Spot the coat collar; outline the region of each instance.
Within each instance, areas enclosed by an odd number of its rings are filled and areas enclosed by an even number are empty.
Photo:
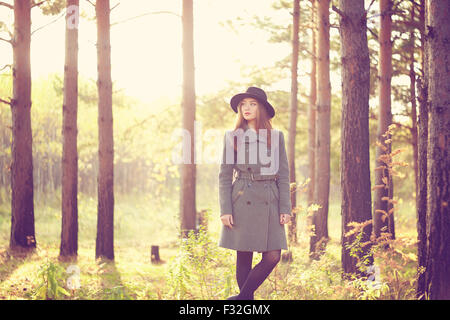
[[[267,143],[267,137],[262,134],[256,134],[256,132],[253,134],[250,133],[246,136],[248,136],[248,140],[249,141],[245,140],[245,143],[252,143],[258,141],[262,142]],[[249,127],[246,121],[243,124],[243,128],[244,132],[247,132],[247,130],[254,130]],[[267,135],[271,134],[270,133],[270,130],[267,130]]]

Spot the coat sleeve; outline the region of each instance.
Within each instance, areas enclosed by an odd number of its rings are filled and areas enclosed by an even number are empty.
[[[232,183],[234,163],[226,163],[226,154],[227,134],[225,133],[223,141],[223,148],[218,178],[219,182],[219,194],[220,212],[220,216],[227,214],[232,214]]]
[[[290,186],[289,169],[287,157],[284,137],[283,132],[280,131],[279,160],[279,166],[278,170],[279,178],[277,182],[280,197],[279,206],[280,213],[292,215],[291,211],[292,211],[290,192]]]

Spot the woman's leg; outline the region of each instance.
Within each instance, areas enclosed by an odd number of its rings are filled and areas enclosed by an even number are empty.
[[[245,282],[242,287],[239,295],[239,299],[246,299],[250,300],[253,299],[253,295],[255,290],[260,286],[269,275],[280,260],[281,254],[281,250],[275,250],[273,251],[263,252],[261,261],[250,271]]]
[[[251,252],[237,251],[236,268],[236,277],[239,288],[241,290],[246,280],[248,275],[251,270],[252,266],[253,252]]]

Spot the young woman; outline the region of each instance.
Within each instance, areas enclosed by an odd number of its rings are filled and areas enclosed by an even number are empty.
[[[219,174],[219,189],[220,215],[223,224],[219,242],[219,246],[237,251],[236,268],[236,278],[240,290],[240,294],[227,298],[234,300],[252,300],[254,296],[254,291],[260,286],[280,260],[281,249],[288,250],[284,225],[290,221],[291,209],[289,175],[284,136],[280,130],[273,129],[270,120],[275,114],[275,110],[267,100],[267,95],[262,89],[255,87],[249,87],[245,93],[239,93],[232,97],[230,104],[233,110],[237,115],[237,124],[234,130],[226,132],[224,137],[222,161]],[[262,253],[262,259],[256,266],[252,268],[253,251]]]

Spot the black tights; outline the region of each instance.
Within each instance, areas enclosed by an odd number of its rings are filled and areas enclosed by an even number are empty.
[[[237,251],[236,272],[236,276],[240,292],[239,299],[252,300],[254,292],[263,282],[269,275],[280,260],[281,250],[271,251],[263,252],[261,261],[252,269],[252,264],[253,252],[249,252]]]

